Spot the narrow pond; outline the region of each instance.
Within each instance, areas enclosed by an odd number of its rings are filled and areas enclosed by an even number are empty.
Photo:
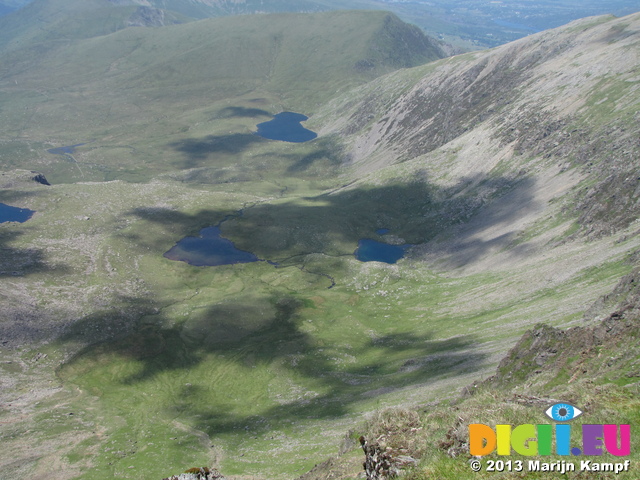
[[[77,147],[82,146],[86,144],[87,143],[81,143],[79,144],[73,145],[53,148],[46,151],[49,153],[59,155],[69,155],[75,153],[76,146]]]
[[[0,223],[9,222],[16,222],[23,223],[30,219],[35,212],[35,211],[28,209],[24,208],[20,208],[0,203]]]
[[[256,135],[268,139],[296,143],[303,143],[315,139],[318,135],[302,126],[301,123],[309,118],[302,114],[291,112],[282,112],[275,115],[272,120],[258,124]]]

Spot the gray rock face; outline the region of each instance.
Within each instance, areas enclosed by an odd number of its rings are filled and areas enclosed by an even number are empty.
[[[144,6],[139,6],[134,14],[132,14],[128,21],[128,26],[132,26],[155,27],[164,26],[165,16],[164,11],[160,9]]]
[[[184,473],[178,475],[174,475],[162,480],[225,480],[225,478],[220,472],[215,469],[210,469],[207,467],[200,467],[198,468],[193,468],[188,470]]]

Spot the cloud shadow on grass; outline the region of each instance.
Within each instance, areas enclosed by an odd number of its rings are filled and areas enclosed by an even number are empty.
[[[269,112],[265,110],[257,108],[251,108],[235,106],[229,106],[221,109],[218,113],[217,118],[230,118],[234,117],[245,118],[253,118],[265,116],[266,117],[272,117],[273,115]]]
[[[327,172],[342,165],[344,156],[333,140],[327,137],[318,139],[314,142],[317,147],[314,152],[301,156],[290,156],[292,162],[287,169],[287,173],[293,175],[305,172],[315,166],[318,166]]]
[[[9,230],[6,227],[0,230],[0,278],[5,277],[20,277],[33,274],[51,272],[63,273],[69,270],[64,266],[53,266],[48,262],[45,254],[42,250],[35,248],[15,247],[11,245],[23,234],[19,229]]]
[[[120,388],[165,379],[168,372],[175,372],[174,386],[166,385],[173,393],[171,402],[165,404],[166,414],[173,417],[178,414],[199,430],[212,435],[248,428],[254,433],[267,432],[272,424],[313,419],[335,418],[349,413],[351,405],[397,390],[430,383],[441,377],[472,372],[482,367],[485,354],[473,351],[474,339],[470,335],[443,340],[435,339],[429,334],[398,333],[367,341],[348,352],[355,357],[372,359],[359,361],[357,366],[337,362],[332,353],[321,347],[314,336],[300,329],[304,322],[304,302],[291,295],[279,295],[263,300],[264,311],[239,303],[229,303],[223,308],[213,305],[183,324],[172,327],[162,327],[162,314],[154,322],[140,323],[133,329],[124,330],[116,316],[91,317],[74,328],[63,341],[85,340],[95,334],[97,326],[127,332],[116,340],[88,347],[63,369],[62,378],[83,376],[104,365],[115,355],[139,365],[135,373],[120,373],[114,378],[108,374],[101,382],[101,388]],[[234,378],[224,378],[213,384],[207,378],[202,382],[181,383],[180,379],[205,361],[211,362],[213,358],[223,358],[250,373],[252,366],[265,366],[280,375],[296,378],[322,393],[309,396],[285,391],[280,392],[289,400],[279,402],[271,401],[258,413],[238,413],[246,399],[236,399],[237,404],[214,403],[207,399],[233,389]],[[152,305],[131,299],[132,306],[140,315]],[[247,322],[247,317],[259,320],[244,330],[237,326]],[[217,337],[220,332],[228,332],[225,338]]]
[[[455,231],[454,227],[467,224],[493,202],[492,195],[498,197],[508,191],[518,189],[520,208],[493,210],[481,227],[490,229],[492,225],[502,225],[501,238],[477,239],[469,232],[460,247],[464,252],[464,261],[472,261],[495,248],[496,240],[503,245],[519,232],[508,232],[508,226],[516,221],[525,209],[533,208],[534,202],[531,191],[532,181],[525,179],[510,182],[501,178],[485,180],[481,195],[465,195],[465,189],[477,182],[475,178],[464,178],[456,186],[445,188],[434,187],[419,179],[405,183],[361,188],[347,187],[313,197],[284,199],[277,202],[262,203],[244,208],[243,213],[221,223],[222,236],[232,241],[238,249],[251,252],[263,259],[277,262],[289,258],[312,253],[323,253],[329,255],[352,254],[361,238],[379,239],[374,232],[382,228],[389,229],[391,234],[410,244],[422,244],[447,231]],[[141,209],[128,212],[132,215],[165,226],[173,232],[183,230],[186,234],[175,238],[176,243],[185,235],[194,235],[202,228],[216,224],[232,212],[211,208],[192,214],[160,209],[153,210]],[[145,244],[148,240],[140,237],[131,240]]]
[[[212,135],[199,139],[191,138],[185,139],[170,143],[169,147],[183,154],[184,158],[181,168],[195,168],[204,165],[206,161],[216,154],[237,155],[248,149],[254,144],[266,142],[267,140],[251,133],[235,133],[226,135]]]
[[[124,300],[139,319],[153,318],[149,321],[129,322],[130,328],[119,339],[86,349],[68,366],[79,378],[115,358],[130,360],[138,367],[109,380],[115,388],[134,387],[170,375],[174,384],[170,401],[164,402],[167,415],[179,414],[194,427],[211,435],[247,428],[253,432],[264,432],[272,428],[269,423],[305,421],[309,418],[336,418],[351,412],[357,404],[397,390],[430,384],[440,378],[471,373],[481,368],[486,356],[477,350],[473,335],[440,340],[427,333],[394,333],[355,345],[348,353],[359,360],[352,363],[339,361],[318,343],[318,338],[302,327],[305,323],[304,301],[301,296],[279,292],[251,303],[247,295],[226,298],[223,303],[203,307],[181,320],[165,318],[154,300]],[[290,258],[294,255],[328,250],[332,242],[354,244],[363,236],[373,235],[377,228],[386,228],[410,242],[428,241],[443,230],[468,221],[484,208],[486,197],[464,196],[480,180],[496,196],[516,187],[524,197],[531,196],[532,183],[528,180],[517,180],[464,178],[454,187],[439,190],[422,179],[390,185],[362,187],[352,186],[309,198],[282,199],[277,202],[256,205],[223,223],[221,231],[239,247],[269,259]],[[289,392],[280,400],[270,399],[263,408],[241,411],[247,400],[240,393],[219,405],[208,401],[208,396],[233,387],[233,379],[225,378],[213,386],[205,381],[194,389],[179,380],[202,365],[218,358],[235,366],[234,372],[250,371],[255,364],[300,380],[304,393]],[[160,208],[132,210],[129,214],[143,220],[165,226],[173,235],[183,229],[185,234],[218,223],[232,212],[214,208],[191,214]],[[76,330],[86,336],[106,321],[115,329],[118,313],[112,313],[80,322]],[[518,210],[500,209],[486,221],[504,224],[519,218]],[[495,246],[489,242],[474,242],[471,252],[478,256]],[[154,247],[154,241],[140,237],[131,239]],[[74,341],[71,334],[62,341]]]
[[[224,135],[211,135],[200,138],[186,138],[169,143],[167,147],[179,153],[182,159],[173,163],[180,169],[185,170],[203,168],[208,170],[199,173],[191,171],[189,175],[190,181],[197,181],[201,175],[203,179],[219,177],[222,169],[227,169],[226,176],[240,175],[253,179],[262,178],[265,169],[275,176],[282,175],[309,176],[318,175],[318,169],[323,177],[337,172],[333,171],[342,164],[344,156],[332,137],[317,138],[312,142],[287,142],[267,139],[254,133],[231,133]],[[256,149],[251,156],[245,156],[238,160],[238,155],[251,150],[256,146],[266,144],[267,141],[272,148],[267,151],[263,149]],[[311,169],[311,174],[306,172]]]
[[[370,343],[359,349],[348,351],[355,357],[373,354],[381,360],[374,360],[352,367],[337,364],[334,359],[315,344],[313,338],[299,331],[290,319],[280,319],[286,322],[275,329],[272,325],[242,340],[233,350],[247,353],[237,361],[244,361],[249,354],[253,363],[288,365],[294,378],[300,376],[313,381],[315,390],[321,390],[322,394],[309,397],[300,392],[298,397],[271,407],[255,415],[234,414],[230,412],[222,419],[214,409],[199,409],[190,413],[197,419],[197,428],[211,435],[227,432],[247,426],[255,433],[268,431],[268,421],[300,421],[310,418],[319,419],[339,417],[348,413],[353,405],[375,397],[408,387],[431,383],[441,377],[472,372],[480,368],[486,355],[472,351],[473,338],[465,337],[443,341],[435,340],[428,335],[401,334],[402,343],[396,342],[393,335],[386,337],[384,342]],[[402,356],[403,352],[414,360],[413,369],[405,367],[409,360],[400,365],[389,364],[385,359],[391,354],[395,357]],[[288,396],[291,392],[282,391],[283,396]],[[432,362],[427,360],[438,352]],[[226,351],[223,346],[218,352]]]

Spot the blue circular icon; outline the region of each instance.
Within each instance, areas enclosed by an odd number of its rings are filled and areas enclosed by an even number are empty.
[[[582,414],[581,410],[569,404],[563,403],[557,403],[547,409],[545,413],[548,416],[553,420],[560,422],[563,422],[571,420],[577,417]]]

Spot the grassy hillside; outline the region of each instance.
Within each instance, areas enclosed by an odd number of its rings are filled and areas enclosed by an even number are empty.
[[[256,0],[245,0],[241,1],[233,0],[209,0],[190,2],[182,2],[178,0],[166,0],[161,3],[162,8],[166,8],[196,18],[206,18],[214,16],[240,15],[262,13],[304,12],[309,13],[340,9],[381,9],[385,6],[378,1],[366,0],[349,0],[340,2],[335,0],[273,0],[267,3]],[[151,2],[159,6],[161,2]]]
[[[467,413],[445,408],[474,380],[489,378],[525,332],[544,321],[542,352],[566,347],[554,328],[585,327],[584,312],[601,296],[609,293],[637,264],[637,142],[635,62],[638,17],[590,19],[504,47],[375,76],[408,60],[390,47],[416,32],[385,13],[329,13],[314,15],[276,15],[202,21],[156,29],[128,29],[55,47],[47,55],[15,64],[2,84],[3,127],[0,202],[37,210],[25,224],[0,224],[0,382],[1,478],[54,474],[60,479],[159,478],[199,465],[217,466],[229,478],[296,478],[354,439],[343,437],[369,414],[391,407],[442,404],[444,409],[407,414],[409,428],[433,429],[439,438],[473,418],[489,421],[539,420],[539,411],[502,403],[514,393],[512,379],[552,396],[580,360],[543,364],[544,376],[537,377],[516,359],[502,365],[497,384],[463,404]],[[218,223],[224,236],[265,261],[199,268],[162,256],[181,238]],[[265,140],[252,134],[257,124],[284,108],[314,115],[305,124],[321,134],[316,140],[299,144]],[[357,261],[353,254],[361,238],[416,245],[396,264]],[[594,395],[582,381],[567,399],[579,406],[624,396],[619,374],[633,373],[635,353],[611,363],[601,380],[619,383],[611,397]],[[415,473],[417,479],[452,467],[458,478],[467,478],[467,462],[417,445],[425,461]],[[626,396],[619,416],[604,410],[592,418],[637,421],[634,399]],[[65,156],[45,153],[46,148],[87,142]],[[487,418],[480,407],[499,395],[500,411]],[[36,183],[30,170],[44,170],[53,186]],[[602,315],[625,296],[601,301]],[[603,365],[597,358],[584,367],[593,372]],[[603,356],[616,348],[613,340],[604,343]],[[354,449],[347,457],[357,464],[362,455]]]
[[[0,84],[4,158],[10,158],[8,165],[40,169],[55,182],[123,178],[136,181],[149,179],[147,162],[152,162],[156,173],[176,169],[176,145],[219,143],[223,154],[229,149],[239,154],[247,143],[257,139],[251,133],[258,121],[280,111],[289,109],[312,114],[320,103],[342,91],[395,69],[423,63],[441,57],[441,51],[416,29],[383,12],[330,12],[314,15],[288,14],[269,16],[244,16],[207,20],[159,28],[131,28],[87,39],[42,44],[35,42],[26,50],[11,50],[2,55],[2,62],[9,67]],[[45,153],[50,147],[88,143],[75,157],[80,168],[63,158]],[[39,151],[39,160],[21,155],[25,146]],[[198,157],[185,150],[186,161],[198,164]],[[121,153],[136,150],[136,163]],[[212,145],[211,155],[220,150]]]
[[[467,51],[498,46],[546,29],[555,28],[578,18],[607,14],[622,16],[636,12],[639,8],[634,0],[621,0],[576,2],[572,0],[537,3],[496,3],[473,0],[463,0],[452,3],[448,0],[439,0],[428,2],[404,2],[384,0],[273,0],[266,2],[259,0],[109,0],[114,4],[126,6],[142,6],[146,8],[167,10],[192,19],[199,19],[220,16],[291,12],[308,13],[332,10],[384,10],[391,11],[404,21],[418,26],[431,36],[445,42],[452,51]],[[30,0],[2,0],[0,4],[0,15],[11,11],[18,6],[27,4]]]
[[[76,40],[106,35],[130,26],[135,21],[137,12],[145,11],[145,7],[135,6],[122,6],[103,0],[36,0],[10,15],[0,17],[0,51],[4,52],[16,50],[25,56],[42,56],[41,50],[48,49]],[[170,24],[190,21],[187,17],[168,11],[162,11],[163,23]],[[147,8],[148,11],[155,10]]]
[[[584,424],[628,424],[632,430],[640,423],[638,396],[638,363],[639,307],[638,269],[622,278],[613,291],[597,300],[585,314],[586,325],[563,330],[540,324],[526,332],[500,363],[495,374],[484,381],[477,381],[465,387],[458,398],[448,401],[423,405],[415,409],[396,408],[379,411],[351,430],[343,442],[341,453],[322,463],[299,479],[304,480],[321,479],[331,475],[335,478],[355,478],[361,468],[358,461],[364,458],[355,438],[362,435],[371,443],[387,449],[391,464],[397,468],[408,455],[415,460],[405,469],[406,477],[412,480],[474,478],[582,478],[595,475],[599,478],[637,478],[640,470],[638,466],[637,439],[631,434],[630,455],[616,457],[605,452],[602,456],[518,455],[499,456],[494,452],[480,459],[481,471],[471,471],[468,426],[474,424],[496,425],[553,424],[544,412],[552,404],[566,402],[579,408],[584,413],[570,423],[572,430],[571,446],[581,445],[582,437],[579,432]],[[564,474],[559,471],[533,472],[529,462],[548,463],[575,467],[575,471]],[[580,471],[582,461],[593,467],[601,462],[616,464],[623,468],[619,473]],[[500,461],[507,465],[502,469]]]

